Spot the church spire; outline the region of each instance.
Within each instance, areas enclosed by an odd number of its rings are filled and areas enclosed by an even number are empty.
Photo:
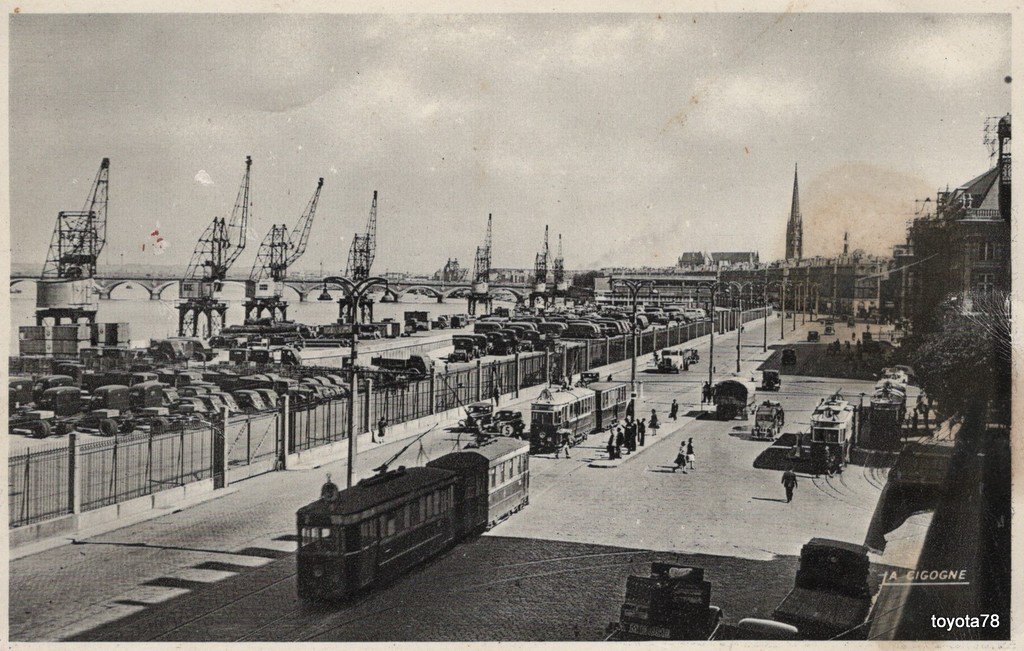
[[[798,169],[795,165],[792,202],[791,207],[791,212],[787,226],[786,245],[786,260],[798,260],[802,258],[802,218],[799,205]]]

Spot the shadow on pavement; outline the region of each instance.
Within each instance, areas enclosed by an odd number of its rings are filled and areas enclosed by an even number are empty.
[[[536,640],[559,641],[604,639],[605,625],[617,620],[629,574],[647,575],[652,561],[665,561],[701,567],[712,584],[711,602],[724,610],[725,621],[734,622],[745,617],[768,618],[793,585],[798,559],[794,556],[775,556],[766,561],[726,556],[664,552],[579,543],[486,535],[468,540],[388,585],[380,586],[343,604],[306,604],[297,599],[294,555],[215,583],[198,586],[183,594],[72,638],[78,641],[233,641],[244,639],[263,641],[323,641]],[[885,568],[874,567],[876,577]]]

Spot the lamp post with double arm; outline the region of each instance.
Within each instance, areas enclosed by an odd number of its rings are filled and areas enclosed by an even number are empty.
[[[652,281],[623,279],[617,279],[612,282],[612,290],[617,286],[625,287],[628,291],[630,296],[632,307],[631,332],[632,334],[632,351],[630,381],[631,394],[635,396],[637,345],[637,323],[638,297],[641,290],[645,287],[652,287]]]
[[[351,337],[350,356],[350,380],[348,414],[347,413],[349,438],[348,445],[347,480],[347,487],[351,488],[354,484],[355,462],[357,451],[356,439],[355,408],[357,400],[358,380],[356,367],[358,332],[355,321],[355,312],[359,304],[372,289],[380,287],[387,291],[388,287],[388,280],[380,277],[370,277],[357,281],[342,277],[334,276],[323,279],[325,288],[329,282],[341,285],[345,290],[347,299],[351,301],[350,321],[353,329]]]
[[[736,294],[734,298],[738,307],[736,326],[737,337],[736,350],[736,372],[740,373],[741,349],[741,335],[744,327],[742,319],[743,311],[743,304],[742,293],[745,287],[752,294],[752,283],[735,281],[729,281],[727,285],[731,296],[735,288]]]
[[[698,295],[701,290],[706,289],[709,294],[711,319],[710,338],[710,347],[708,369],[708,382],[709,386],[713,385],[714,355],[715,328],[717,320],[717,315],[716,311],[717,307],[716,295],[727,285],[719,280],[712,282],[698,283]]]

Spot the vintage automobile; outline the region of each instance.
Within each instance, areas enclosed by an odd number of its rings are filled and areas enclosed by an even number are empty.
[[[703,568],[660,562],[652,562],[650,576],[632,575],[627,578],[624,602],[620,609],[620,621],[607,626],[608,641],[657,641],[708,640],[714,636],[722,618],[722,610],[711,604],[711,583],[704,579]]]
[[[827,324],[824,329],[824,335],[828,336],[831,335],[835,335],[835,330],[833,325],[831,325]]]
[[[810,330],[807,335],[807,342],[816,342],[820,341],[820,333],[815,330]]]
[[[771,391],[779,391],[781,384],[780,372],[776,369],[767,369],[762,372],[762,382],[761,386],[762,390]]]
[[[784,411],[780,403],[775,401],[765,400],[757,408],[755,414],[755,422],[752,431],[752,437],[759,440],[773,440],[780,434],[785,421],[785,416]]]
[[[491,422],[483,428],[485,432],[513,438],[522,438],[526,427],[522,414],[518,411],[512,410],[499,410],[493,414]]]
[[[715,385],[713,391],[713,401],[716,407],[716,417],[721,420],[747,419],[756,402],[756,387],[754,383],[741,379],[734,379],[720,382]]]
[[[494,405],[488,401],[480,401],[469,405],[465,407],[466,417],[458,422],[460,429],[475,431],[480,431],[485,427],[491,423],[494,415]]]
[[[794,365],[797,363],[797,359],[795,350],[791,348],[787,348],[782,350],[782,357],[781,361],[782,365]]]

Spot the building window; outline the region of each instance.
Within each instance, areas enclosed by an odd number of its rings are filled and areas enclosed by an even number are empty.
[[[980,253],[980,260],[985,261],[993,261],[999,259],[999,245],[995,242],[985,242],[981,244]]]
[[[983,294],[987,294],[992,293],[995,289],[995,274],[980,274],[978,283],[977,284],[977,291]]]

